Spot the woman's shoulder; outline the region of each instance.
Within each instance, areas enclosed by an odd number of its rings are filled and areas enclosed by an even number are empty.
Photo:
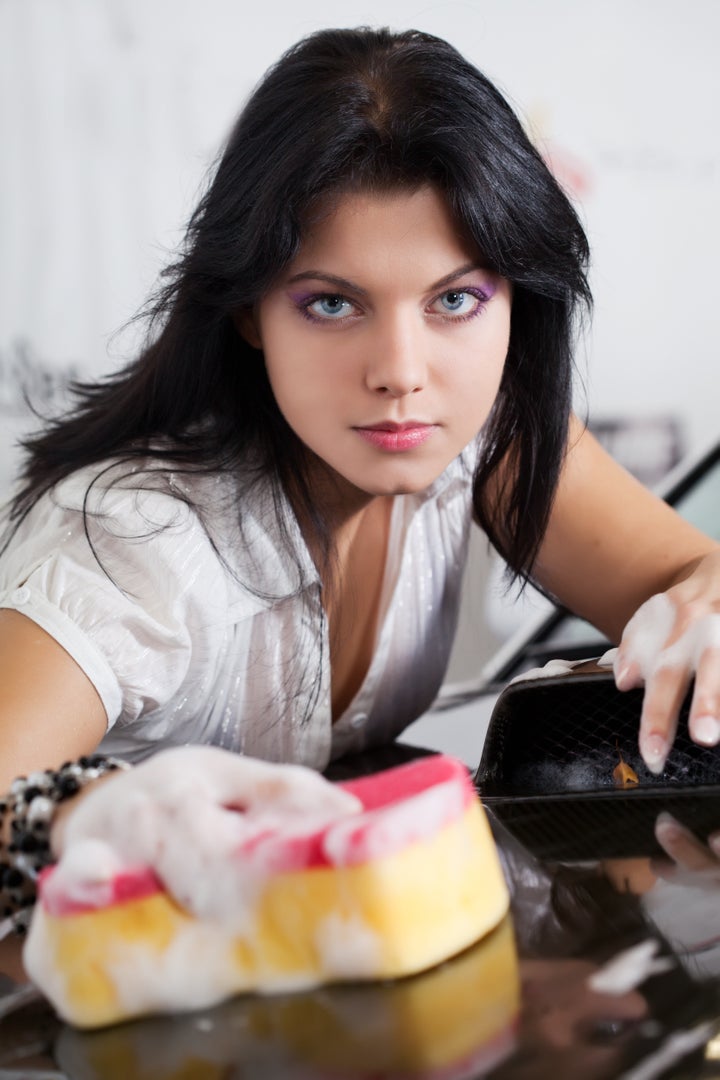
[[[54,506],[101,517],[124,510],[142,512],[143,508],[162,507],[179,509],[182,505],[190,509],[211,504],[210,492],[217,489],[222,478],[219,474],[188,469],[168,459],[147,455],[142,457],[116,457],[89,464],[70,473],[38,500],[41,505],[44,499]]]
[[[191,483],[177,484],[172,468],[150,457],[141,459],[108,459],[75,470],[41,495],[19,522],[6,521],[3,551],[3,575],[47,561],[50,557],[93,567],[94,563],[115,567],[131,564],[136,574],[144,560],[149,565],[163,564],[168,572],[192,550],[200,557],[204,553],[216,555],[212,536],[214,529],[204,519],[203,508],[213,507],[213,513],[218,514],[223,500],[212,501],[209,491],[214,478],[193,478]]]
[[[261,469],[247,463],[232,470],[200,470],[177,461],[150,456],[131,460],[115,459],[84,468],[68,476],[49,494],[51,505],[69,514],[81,513],[91,537],[108,535],[132,541],[160,535],[160,544],[172,544],[174,539],[199,534],[231,579],[261,596],[275,598],[294,594],[318,577],[287,499]]]
[[[64,523],[82,521],[83,529],[92,537],[110,535],[124,539],[146,539],[154,535],[201,530],[213,545],[220,544],[237,515],[241,499],[241,487],[236,477],[220,470],[201,470],[173,460],[148,454],[142,457],[115,457],[88,464],[70,473],[38,498],[17,527],[9,529],[12,537],[42,528],[62,527]]]

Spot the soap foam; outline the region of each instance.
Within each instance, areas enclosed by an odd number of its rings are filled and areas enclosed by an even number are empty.
[[[571,673],[574,667],[586,661],[583,660],[573,661],[561,659],[551,659],[544,666],[532,668],[519,674],[510,680],[510,685],[516,683],[560,676]]]
[[[384,808],[381,825],[368,830],[367,823],[375,815],[348,816],[331,827],[323,840],[323,851],[332,865],[345,866],[376,860],[392,854],[409,843],[419,841],[434,834],[439,827],[459,818],[465,809],[466,790],[453,780],[433,786],[409,799]]]
[[[320,954],[322,967],[329,977],[342,978],[348,976],[356,977],[364,975],[371,976],[377,970],[382,958],[382,944],[376,933],[361,918],[344,916],[341,912],[334,912],[326,917],[318,927],[315,940]]]
[[[528,763],[518,768],[512,779],[515,791],[519,794],[581,792],[617,788],[612,772],[620,759],[614,747],[605,746],[594,750],[587,750],[582,757],[564,762],[548,761]],[[647,775],[639,755],[623,753],[623,760],[634,769],[639,776]]]
[[[268,876],[278,868],[271,863],[275,846],[262,841],[281,832],[284,839],[302,841],[341,817],[357,815],[362,807],[357,798],[303,766],[270,764],[208,747],[188,747],[166,751],[135,769],[98,787],[83,800],[66,825],[63,851],[54,875],[54,889],[81,904],[95,893],[102,898],[102,878],[112,870],[141,865],[151,867],[172,897],[190,912],[204,918],[220,919],[242,932]],[[88,844],[93,844],[92,857],[88,857]]]
[[[627,624],[623,637],[622,654],[624,667],[631,663],[637,666],[645,682],[661,669],[673,668],[696,671],[703,655],[707,649],[720,649],[720,613],[710,613],[693,621],[672,645],[665,646],[674,629],[677,612],[670,598],[664,593],[653,596],[640,607]],[[618,665],[616,660],[614,673],[618,674]]]
[[[668,957],[657,957],[659,942],[654,939],[648,939],[619,953],[588,978],[588,985],[593,991],[604,994],[622,996],[634,990],[650,977],[673,969],[673,961]]]

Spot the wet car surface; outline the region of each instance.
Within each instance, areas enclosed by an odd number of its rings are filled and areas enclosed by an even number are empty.
[[[511,893],[511,914],[485,940],[433,970],[400,981],[324,987],[310,992],[270,996],[244,995],[204,1012],[147,1019],[85,1033],[63,1024],[21,975],[19,938],[0,944],[0,1080],[312,1080],[464,1080],[488,1076],[498,1080],[626,1078],[720,1078],[720,860],[706,842],[720,827],[720,750],[695,747],[681,730],[662,777],[646,774],[636,752],[639,695],[618,695],[607,672],[580,668],[563,677],[516,684],[503,691],[496,705],[482,757],[469,762],[489,815]],[[489,667],[475,694],[500,689],[511,675],[554,656],[598,656],[603,643],[572,617],[556,611]],[[716,447],[676,485],[674,501],[701,527],[720,539],[720,447]],[[428,752],[447,751],[440,734],[431,747],[395,745],[337,762],[328,773],[335,780],[376,771]],[[636,780],[619,787],[614,772],[621,762],[633,769]]]
[[[713,1062],[720,1057],[720,1004],[720,870],[673,874],[670,863],[659,864],[656,852],[647,852],[647,832],[621,813],[614,820],[620,853],[608,849],[605,823],[595,834],[586,792],[575,792],[559,820],[550,801],[536,800],[519,827],[489,796],[488,809],[512,896],[511,913],[497,929],[472,948],[425,974],[393,982],[333,986],[296,994],[239,996],[212,1010],[127,1023],[91,1032],[80,1032],[60,1022],[18,971],[20,940],[3,941],[4,971],[0,1009],[0,1079],[54,1080],[168,1080],[274,1078],[294,1080],[457,1080],[474,1077],[521,1078],[707,1077],[720,1075]],[[424,751],[398,745],[336,763],[331,774],[339,779],[402,762]],[[616,791],[620,805],[629,793]]]

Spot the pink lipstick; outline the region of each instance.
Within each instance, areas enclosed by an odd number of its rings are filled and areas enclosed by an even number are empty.
[[[418,421],[410,421],[400,424],[388,421],[374,425],[354,428],[358,434],[366,441],[380,450],[391,452],[399,452],[411,450],[425,442],[432,434],[435,429],[436,425],[423,423]]]

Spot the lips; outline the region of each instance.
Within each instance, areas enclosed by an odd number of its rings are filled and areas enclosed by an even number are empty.
[[[364,440],[379,449],[390,452],[407,451],[419,446],[428,440],[436,429],[437,425],[427,423],[420,421],[411,420],[401,423],[390,421],[383,421],[377,424],[358,427],[354,429]]]

